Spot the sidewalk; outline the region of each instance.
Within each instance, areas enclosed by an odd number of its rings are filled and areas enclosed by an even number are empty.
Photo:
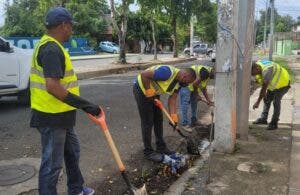
[[[165,193],[165,195],[171,195],[214,194],[224,194],[228,195],[237,194],[244,194],[248,195],[257,194],[288,194],[293,195],[300,194],[300,99],[300,60],[296,61],[296,58],[289,58],[289,65],[296,75],[296,81],[292,86],[288,93],[283,98],[281,104],[282,111],[279,124],[279,129],[274,131],[265,131],[266,125],[252,125],[252,121],[258,118],[262,110],[262,103],[258,110],[253,110],[252,105],[259,95],[260,88],[256,90],[250,98],[249,117],[249,137],[248,141],[237,140],[235,151],[231,154],[222,154],[214,152],[211,157],[211,172],[210,183],[206,184],[209,173],[207,160],[209,158],[207,153],[201,158],[195,162],[194,166],[184,173]],[[270,109],[270,114],[274,111]]]
[[[153,59],[153,55],[149,55],[131,54],[128,55],[127,64],[119,64],[113,61],[117,61],[118,55],[113,54],[111,55],[105,55],[111,59],[107,62],[100,62],[99,59],[103,59],[105,58],[100,58],[96,56],[90,56],[72,57],[72,61],[74,62],[74,69],[77,74],[78,79],[84,79],[96,77],[111,74],[116,74],[134,70],[140,70],[145,69],[153,65],[162,64],[170,64],[181,63],[195,60],[198,58],[187,58],[184,56],[180,56],[177,58],[173,58],[171,54],[166,54],[158,55],[158,60],[154,61]],[[81,60],[87,60],[96,59],[97,61],[88,64],[75,62]]]

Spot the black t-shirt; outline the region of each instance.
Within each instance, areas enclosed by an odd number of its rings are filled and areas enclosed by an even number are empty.
[[[38,64],[42,66],[45,79],[46,78],[63,78],[65,73],[65,59],[64,54],[60,47],[54,42],[50,42],[40,47],[39,52],[37,58]],[[33,127],[55,127],[66,128],[75,126],[76,114],[76,110],[59,113],[54,113],[56,114],[42,112],[32,109],[32,112],[30,126]],[[44,103],[47,104],[47,102]]]

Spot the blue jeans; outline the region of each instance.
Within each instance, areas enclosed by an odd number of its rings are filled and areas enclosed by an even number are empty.
[[[83,187],[82,186],[84,182],[81,172],[79,168],[79,164],[80,150],[79,141],[75,132],[73,128],[56,128],[44,127],[38,129],[41,135],[42,153],[42,159],[40,167],[39,176],[39,195],[57,195],[56,185],[58,180],[59,174],[62,168],[63,160],[65,161],[66,170],[67,176],[68,194],[73,195],[78,194],[82,191]]]
[[[180,93],[180,100],[181,118],[181,122],[180,120],[181,125],[186,125],[190,124],[189,120],[188,119],[188,115],[189,103],[191,106],[191,116],[192,114],[191,121],[192,123],[197,121],[197,92],[193,91],[193,92],[190,91],[188,87],[182,87],[180,90],[179,95]]]

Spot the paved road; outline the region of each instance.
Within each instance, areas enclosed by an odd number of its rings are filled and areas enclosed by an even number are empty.
[[[107,122],[113,138],[130,173],[134,173],[143,174],[144,165],[151,166],[148,161],[143,160],[142,155],[142,147],[139,118],[132,92],[132,84],[138,72],[129,72],[129,73],[118,75],[113,75],[80,81],[81,96],[93,102],[103,106],[106,113]],[[125,189],[122,179],[120,178],[112,156],[108,147],[104,136],[97,126],[92,123],[83,111],[78,111],[76,128],[81,142],[81,167],[87,184],[97,187],[99,194],[112,192],[112,194],[121,194]],[[30,109],[19,105],[13,97],[0,100],[0,160],[6,160],[24,157],[40,157],[40,138],[36,129],[29,128]],[[179,137],[170,130],[165,122],[165,132],[166,140],[169,144],[171,149],[176,149],[179,142]],[[61,187],[60,191],[66,190]],[[187,66],[182,64],[181,64],[178,66]],[[206,64],[209,62],[201,62]],[[189,65],[196,63],[192,62]]]

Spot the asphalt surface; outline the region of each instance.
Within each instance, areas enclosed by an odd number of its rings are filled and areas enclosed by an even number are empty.
[[[132,92],[132,88],[133,82],[138,72],[131,72],[123,74],[113,75],[90,79],[80,81],[81,96],[95,103],[100,105],[104,108],[109,129],[129,173],[133,173],[138,176],[143,174],[144,164],[151,167],[151,163],[143,159],[142,150],[143,149],[140,128],[140,121],[135,101]],[[76,128],[81,144],[81,169],[85,179],[86,184],[97,188],[97,194],[122,194],[126,188],[119,174],[111,153],[104,136],[99,127],[90,121],[85,113],[80,110],[77,113],[77,119]],[[0,100],[0,160],[7,160],[25,157],[40,158],[40,137],[37,130],[29,127],[30,113],[30,108],[20,105],[15,98],[5,98]],[[176,149],[179,138],[165,123],[165,140],[171,149]],[[194,62],[179,64],[180,67],[187,67],[195,63],[208,64],[212,64],[208,61]],[[60,191],[65,192],[65,185],[61,183]],[[166,104],[166,95],[163,99]],[[65,179],[60,181],[64,183]]]

